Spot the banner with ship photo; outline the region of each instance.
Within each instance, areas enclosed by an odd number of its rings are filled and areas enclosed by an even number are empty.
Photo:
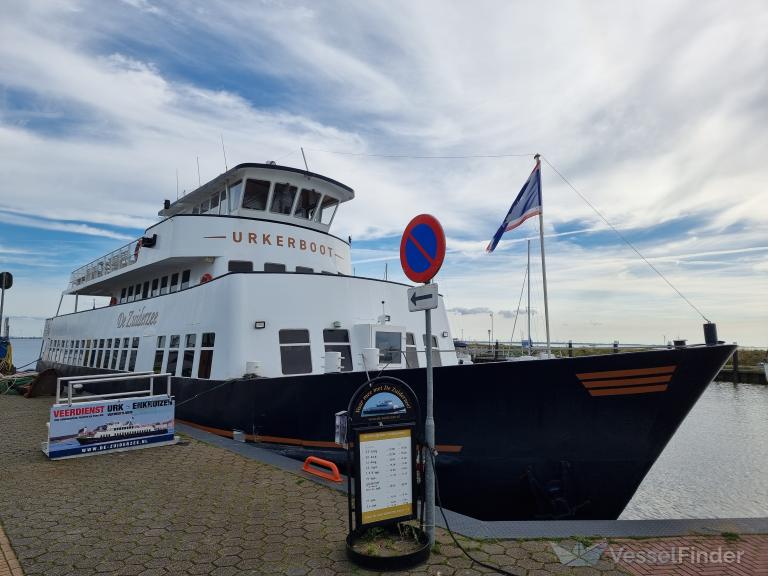
[[[68,404],[55,404],[51,407],[47,448],[46,453],[51,459],[143,447],[153,444],[174,441],[174,421],[175,403],[172,397],[165,395],[156,396],[114,399]]]

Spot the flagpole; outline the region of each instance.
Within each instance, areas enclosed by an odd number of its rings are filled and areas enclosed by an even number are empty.
[[[543,196],[541,182],[541,172],[539,167],[539,186],[541,202],[541,209],[539,213],[540,235],[541,257],[542,265],[543,287],[544,297],[545,317],[547,348],[547,358],[551,357],[551,349],[550,332],[548,306],[548,299],[546,273],[545,258],[545,250],[543,228]],[[540,155],[536,153],[535,158],[538,168],[540,165]]]

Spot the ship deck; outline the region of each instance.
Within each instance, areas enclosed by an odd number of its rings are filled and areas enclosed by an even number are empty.
[[[51,402],[50,398],[27,399],[0,395],[0,462],[0,576],[28,574],[254,574],[275,573],[293,575],[363,573],[347,561],[343,548],[346,531],[346,497],[335,486],[301,473],[296,462],[250,444],[244,444],[190,427],[179,426],[185,441],[175,446],[55,462],[47,460],[39,450]],[[756,574],[768,564],[768,537],[751,533],[766,531],[767,519],[671,522],[548,522],[482,523],[448,512],[448,517],[462,542],[478,560],[500,566],[514,574],[652,574],[647,565],[612,560],[609,549],[593,567],[565,568],[559,561],[549,540],[568,550],[578,543],[570,536],[613,536],[609,545],[633,551],[689,546],[703,551],[724,550],[743,553],[739,565],[724,566],[723,574]],[[444,529],[437,536],[439,544],[426,566],[417,567],[412,574],[477,574],[487,571],[465,558]],[[663,566],[665,574],[711,574],[713,564],[682,564]],[[641,540],[621,538],[628,536],[658,536],[660,530],[666,536]]]

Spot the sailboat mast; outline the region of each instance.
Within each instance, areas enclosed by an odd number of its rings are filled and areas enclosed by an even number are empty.
[[[541,180],[539,181],[541,194],[542,194],[541,203],[541,209],[539,213],[540,241],[541,250],[542,272],[544,299],[547,346],[547,354],[549,358],[551,355],[551,349],[550,332],[548,306],[548,299],[546,275],[545,256],[545,250],[543,228],[543,194],[541,191]],[[540,163],[540,155],[536,153],[535,158],[537,165]],[[539,172],[539,178],[541,179],[541,173]]]
[[[530,239],[527,242],[527,280],[528,284],[527,297],[527,306],[528,342],[528,352],[530,355],[532,350],[531,337],[531,286],[530,263]]]

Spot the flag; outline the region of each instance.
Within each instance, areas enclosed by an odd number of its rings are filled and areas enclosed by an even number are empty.
[[[524,221],[533,216],[541,214],[542,207],[541,190],[541,186],[540,161],[537,157],[534,169],[517,196],[498,230],[496,232],[485,250],[490,253],[494,251],[504,233],[513,229],[521,225]]]

